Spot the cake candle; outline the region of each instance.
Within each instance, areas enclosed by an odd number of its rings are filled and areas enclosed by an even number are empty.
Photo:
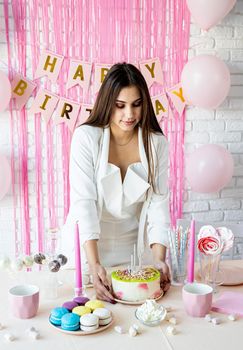
[[[187,269],[187,282],[189,283],[193,283],[194,281],[194,269],[195,251],[195,220],[193,220],[192,219],[190,228],[189,245],[189,251]]]
[[[133,248],[134,252],[133,251],[134,258],[133,264],[134,266],[135,271],[136,269],[136,244],[134,244],[134,250]]]
[[[130,270],[132,274],[133,268],[133,254],[131,254],[131,267]]]
[[[82,270],[81,265],[80,246],[79,232],[78,221],[75,226],[75,278],[75,296],[81,296],[82,294]]]

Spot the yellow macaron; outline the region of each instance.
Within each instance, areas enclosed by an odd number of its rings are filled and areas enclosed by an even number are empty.
[[[83,315],[91,313],[91,308],[90,308],[86,306],[78,306],[72,309],[72,313],[74,313],[80,316],[84,316]]]
[[[91,309],[92,311],[98,308],[104,308],[104,305],[102,301],[98,300],[92,300],[88,301],[85,305],[87,307]]]

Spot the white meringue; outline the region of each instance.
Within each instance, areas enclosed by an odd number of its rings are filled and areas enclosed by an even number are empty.
[[[169,320],[170,323],[174,325],[178,324],[177,323],[177,321],[176,317],[171,317]]]
[[[156,302],[155,300],[149,299],[137,309],[137,314],[138,318],[145,322],[149,322],[154,321],[161,320],[165,319],[166,315],[166,311],[164,307]]]
[[[137,335],[137,331],[132,325],[129,329],[129,334],[132,338],[133,337]]]
[[[4,335],[4,339],[9,342],[11,342],[15,340],[15,336],[11,333],[5,333]]]
[[[212,318],[212,323],[215,325],[219,325],[221,322],[222,321],[218,318]]]
[[[206,314],[204,318],[205,318],[206,321],[211,322],[212,320],[212,316],[210,314]]]
[[[235,321],[237,319],[236,315],[232,314],[230,314],[229,316],[228,314],[228,319],[231,321]]]
[[[170,335],[176,335],[177,332],[175,327],[173,326],[168,326],[166,330],[166,332]]]
[[[114,329],[117,333],[121,334],[125,333],[125,332],[122,326],[117,325],[117,326],[114,327]]]

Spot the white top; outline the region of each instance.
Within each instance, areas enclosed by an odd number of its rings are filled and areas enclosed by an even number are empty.
[[[147,182],[147,175],[145,170],[141,162],[137,162],[129,165],[123,182],[122,181],[120,168],[113,164],[108,163],[107,168],[107,172],[106,176],[109,178],[111,175],[113,178],[113,182],[117,188],[118,195],[115,198],[111,187],[109,194],[113,198],[105,196],[103,209],[101,217],[101,221],[116,221],[120,219],[122,220],[127,219],[134,218],[137,214],[139,203],[143,203],[145,200],[145,193],[139,193],[139,196],[134,203],[131,200],[130,192],[131,192],[130,184],[133,183],[135,177],[141,181],[145,182],[145,187],[149,188],[149,184]],[[135,191],[136,187],[132,190]]]
[[[71,228],[78,220],[81,244],[90,239],[102,240],[104,236],[116,239],[112,232],[108,232],[102,233],[103,223],[118,223],[121,228],[116,227],[116,232],[128,232],[138,228],[137,241],[139,254],[143,252],[145,243],[160,243],[168,247],[167,229],[170,221],[169,212],[169,196],[167,183],[168,163],[168,146],[165,137],[161,134],[152,134],[152,147],[155,163],[155,182],[157,189],[157,193],[153,192],[147,181],[148,175],[148,166],[142,138],[142,132],[140,128],[138,133],[139,151],[141,162],[132,164],[128,167],[123,183],[122,183],[120,170],[116,165],[108,163],[110,135],[110,128],[102,128],[83,125],[75,130],[72,140],[70,158],[70,208],[63,235],[63,247],[69,251],[68,258],[72,258],[74,254],[73,245],[74,240],[70,236],[70,232],[75,232]],[[148,195],[146,200],[146,193],[149,188]]]

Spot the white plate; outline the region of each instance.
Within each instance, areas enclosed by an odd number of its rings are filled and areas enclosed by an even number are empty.
[[[146,300],[141,301],[137,301],[131,302],[133,301],[127,301],[115,298],[114,300],[118,302],[119,303],[129,305],[140,305],[146,302]],[[164,294],[163,290],[160,295],[160,296],[157,297],[153,299],[153,300],[157,301],[162,298],[162,297]]]
[[[224,260],[220,262],[220,270],[222,273],[223,283],[221,283],[221,285],[230,286],[234,286],[243,284],[243,260]],[[200,268],[196,273],[196,279],[200,281],[201,279],[200,272]]]
[[[55,329],[60,332],[73,335],[80,336],[89,335],[101,332],[105,330],[110,327],[114,323],[114,319],[112,315],[112,319],[111,322],[107,325],[103,326],[99,326],[99,328],[95,330],[91,331],[84,331],[80,330],[74,331],[68,331],[61,328],[61,326],[57,326],[52,324],[49,319],[49,324]]]

